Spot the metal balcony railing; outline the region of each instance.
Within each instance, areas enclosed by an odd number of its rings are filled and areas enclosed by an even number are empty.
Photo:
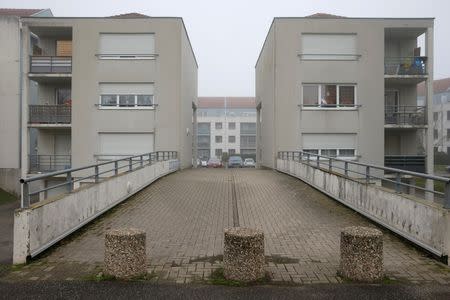
[[[427,57],[420,56],[412,57],[385,57],[385,75],[427,75]]]
[[[60,56],[30,56],[30,73],[72,73],[72,57]]]
[[[71,167],[71,155],[29,155],[29,171],[34,173],[35,172],[44,172],[44,173],[57,171],[67,169]]]
[[[425,173],[425,163],[426,155],[385,155],[385,166],[387,167],[404,170],[410,171],[414,172]]]
[[[426,111],[426,106],[385,106],[385,124],[390,125],[414,125],[418,126],[427,124]]]
[[[29,105],[29,123],[48,124],[71,124],[71,105]]]

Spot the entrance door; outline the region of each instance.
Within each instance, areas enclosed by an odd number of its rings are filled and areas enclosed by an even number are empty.
[[[399,94],[398,90],[385,90],[385,116],[386,124],[397,124],[397,121],[399,109]]]

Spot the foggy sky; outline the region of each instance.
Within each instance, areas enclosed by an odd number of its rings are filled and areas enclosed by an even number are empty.
[[[0,0],[0,8],[50,8],[55,16],[95,16],[99,17],[131,12],[137,12],[152,16],[177,16],[183,18],[199,64],[199,96],[254,96],[254,66],[273,17],[298,16],[305,16],[320,12],[352,17],[435,17],[435,48],[434,72],[435,79],[450,77],[450,0],[420,0],[337,1],[317,0],[313,1],[295,0],[261,0],[257,1],[233,0],[216,1],[212,0],[155,0],[147,1],[125,0],[78,0],[74,1],[60,0]]]

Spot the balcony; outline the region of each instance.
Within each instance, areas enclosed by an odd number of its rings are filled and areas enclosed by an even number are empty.
[[[421,173],[425,173],[425,161],[426,155],[385,155],[385,166],[387,167],[394,168]]]
[[[71,155],[29,155],[29,173],[50,172],[57,171],[71,168]]]
[[[71,124],[71,105],[29,105],[29,124],[37,125],[38,128],[40,125],[64,125]],[[49,127],[45,126],[43,127]]]
[[[391,82],[396,82],[409,83],[416,84],[426,79],[428,74],[427,71],[427,57],[421,56],[414,56],[410,57],[385,57],[385,79]]]
[[[48,74],[67,73],[72,73],[72,56],[30,56],[30,73],[44,73]]]
[[[424,127],[427,125],[426,110],[426,106],[385,106],[385,127],[401,128],[402,127],[408,128],[415,127]]]

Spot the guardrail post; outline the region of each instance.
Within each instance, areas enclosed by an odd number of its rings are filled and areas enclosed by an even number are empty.
[[[320,168],[320,158],[318,154],[317,156],[317,161],[316,159],[317,164],[317,168]]]
[[[347,160],[344,164],[345,176],[349,177],[348,176],[348,164]]]
[[[159,151],[157,151],[156,154],[156,161],[159,161]]]
[[[129,171],[132,171],[132,157],[130,157],[129,160]]]
[[[366,183],[370,183],[370,167],[368,166],[366,166]]]
[[[118,175],[118,161],[115,161],[114,164],[114,174],[117,175]]]
[[[99,167],[97,166],[95,166],[95,173],[94,180],[95,178],[95,183],[98,183],[99,181]]]
[[[445,195],[444,204],[444,208],[449,209],[450,209],[450,182],[446,182],[445,185]]]
[[[140,158],[140,166],[143,167],[143,155],[141,155]]]
[[[22,204],[22,208],[26,208],[30,206],[30,202],[29,187],[27,182],[24,182],[22,185],[22,200],[23,198]]]
[[[396,175],[395,191],[398,193],[401,193],[401,175],[398,171],[396,174]]]
[[[309,166],[310,162],[310,155],[311,154],[307,153],[307,163]]]
[[[73,180],[71,172],[67,172],[66,177],[67,184],[67,188],[68,192],[71,192],[73,189]]]
[[[329,172],[333,171],[332,170],[332,160],[333,159],[329,158]]]

